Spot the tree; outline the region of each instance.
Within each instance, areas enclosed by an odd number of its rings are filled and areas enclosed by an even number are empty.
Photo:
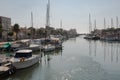
[[[2,25],[0,23],[0,38],[2,38],[2,34],[3,28],[2,30]]]
[[[34,29],[36,28],[31,27],[27,29],[30,30],[30,34],[31,38],[35,37],[36,30]]]
[[[19,24],[14,24],[13,29],[13,30],[16,34],[16,41],[18,38],[18,34],[20,30],[19,28]]]
[[[13,32],[9,32],[8,35],[9,36],[13,36]]]
[[[40,37],[45,37],[45,28],[40,28],[39,30],[38,28],[38,33]]]
[[[30,39],[31,33],[27,33],[27,34],[29,37]]]

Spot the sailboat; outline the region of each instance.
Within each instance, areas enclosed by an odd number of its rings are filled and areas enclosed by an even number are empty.
[[[31,49],[33,51],[39,51],[40,49],[40,44],[35,44],[33,38],[33,15],[31,11],[31,20],[32,32],[30,43],[30,44],[27,48],[27,49]]]
[[[91,19],[91,15],[89,13],[89,34],[88,34],[83,38],[86,39],[95,40],[99,40],[101,38],[94,33],[96,30],[96,19],[94,22],[94,29],[93,33],[91,33],[92,31],[92,26]]]
[[[47,41],[47,38],[50,39],[50,30],[49,30],[49,27],[50,27],[50,0],[48,0],[48,3],[47,3],[47,11],[46,11],[46,35],[45,35],[45,41]],[[49,51],[52,51],[55,50],[55,46],[50,44],[45,44],[45,46],[43,46],[43,50],[44,52],[49,52]],[[46,43],[46,42],[45,42]]]
[[[32,40],[34,39],[31,38],[31,42],[29,46],[28,48],[27,46],[27,48],[16,51],[14,57],[10,59],[11,62],[13,66],[17,69],[21,69],[29,67],[37,63],[38,62],[39,62],[40,55],[35,55],[31,54],[34,53],[32,52],[39,49],[40,51],[40,46],[36,44],[31,43],[34,42]],[[32,28],[33,26],[33,16],[31,12],[31,16]],[[32,36],[33,38],[33,35]]]

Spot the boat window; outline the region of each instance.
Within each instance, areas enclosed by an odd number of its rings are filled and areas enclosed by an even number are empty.
[[[16,53],[15,58],[19,58],[23,57],[28,58],[32,56],[32,53]]]

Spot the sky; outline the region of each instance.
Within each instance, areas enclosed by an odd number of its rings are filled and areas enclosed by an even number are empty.
[[[98,29],[102,29],[104,24],[104,18],[106,19],[106,23],[107,27],[109,27],[111,23],[111,18],[113,18],[114,26],[116,25],[116,16],[120,17],[120,0],[49,0],[51,1],[50,11],[50,26],[56,28],[60,28],[60,22],[62,19],[62,28],[69,30],[69,29],[74,28],[76,29],[78,33],[85,33],[89,32],[89,14],[91,14],[91,19],[92,25],[94,25],[94,20],[96,20],[96,26]],[[46,21],[46,10],[47,0],[0,0],[0,16],[10,17],[12,21],[11,21],[13,26],[16,22],[17,23],[22,27],[26,27],[24,26],[30,27],[31,25],[31,12],[33,12],[33,19],[34,27],[36,28],[45,27]],[[95,26],[91,26],[93,27]]]

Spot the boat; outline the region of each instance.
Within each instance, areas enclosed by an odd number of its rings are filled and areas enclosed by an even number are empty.
[[[29,49],[31,49],[33,51],[38,51],[42,50],[43,46],[41,44],[41,40],[39,39],[34,39],[30,41],[30,45],[26,48]]]
[[[33,51],[40,51],[40,45],[35,44],[31,44],[27,47],[25,48],[27,49],[31,49]]]
[[[44,52],[48,52],[53,51],[55,50],[55,46],[54,46],[50,44],[46,45],[45,45],[43,49]]]
[[[100,37],[93,35],[89,34],[85,36],[84,39],[93,40],[99,40],[100,38]]]
[[[2,79],[2,78],[15,73],[16,71],[15,66],[14,68],[10,62],[8,62],[0,64],[0,79]]]
[[[21,69],[29,67],[37,63],[38,61],[39,63],[39,60],[40,56],[38,55],[32,55],[32,52],[34,51],[27,49],[22,49],[24,50],[20,50],[16,51],[15,56],[9,60],[11,61],[13,66],[17,69]]]
[[[34,38],[33,34],[33,30],[32,33],[30,41],[29,46],[24,49],[31,49],[33,51],[40,51],[40,44],[35,44],[34,41],[33,36]],[[33,29],[33,15],[31,11],[31,25]]]

